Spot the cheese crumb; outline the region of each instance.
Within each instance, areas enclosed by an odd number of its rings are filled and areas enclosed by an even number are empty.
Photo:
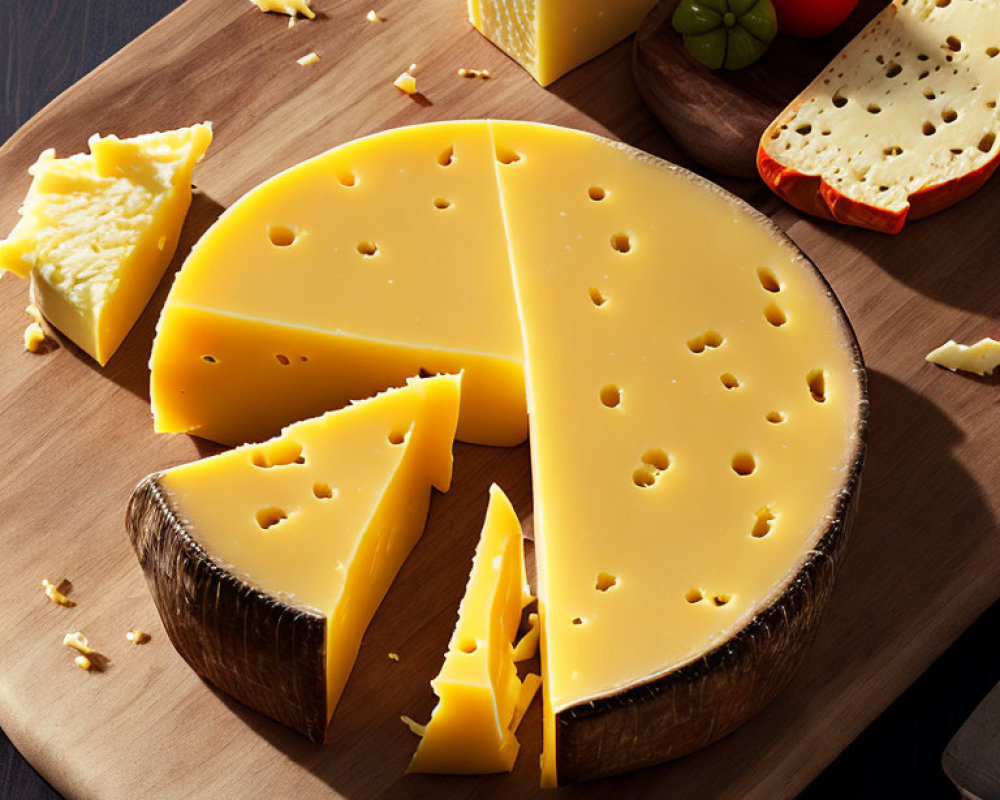
[[[381,16],[373,9],[367,12],[366,17],[367,21],[373,23],[384,22],[385,18]]]
[[[954,371],[962,370],[982,376],[992,373],[1000,364],[1000,341],[987,337],[972,345],[963,345],[950,340],[927,355],[926,360]]]
[[[418,723],[407,715],[401,715],[400,719],[409,729],[413,733],[418,736],[423,737],[427,726]]]
[[[130,642],[136,645],[141,645],[149,642],[151,637],[148,633],[134,628],[126,633],[126,639]]]
[[[320,58],[316,52],[313,51],[298,59],[297,58],[297,63],[302,66],[312,65],[318,62]]]
[[[417,90],[416,85],[416,80],[410,72],[404,71],[395,79],[394,84],[400,90],[409,95],[415,94]]]
[[[41,350],[46,338],[45,334],[38,322],[32,322],[25,328],[24,335],[24,345],[27,352],[36,353]]]
[[[77,604],[68,598],[63,592],[68,590],[69,582],[65,580],[56,585],[45,579],[43,579],[42,586],[47,597],[53,602],[60,605],[68,607],[72,607]]]
[[[489,79],[491,76],[488,70],[484,69],[459,68],[457,71],[458,77],[471,78]]]
[[[293,21],[298,13],[310,19],[315,18],[315,13],[310,7],[311,0],[251,0],[251,2],[264,12],[273,12],[287,14]],[[295,23],[290,20],[289,28]]]
[[[25,313],[26,313],[37,323],[41,326],[42,320],[42,316],[40,311],[34,303],[30,303],[25,309]]]
[[[517,643],[514,648],[513,657],[514,661],[518,662],[532,658],[536,655],[539,641],[539,618],[537,613],[531,613],[529,616],[529,629]]]
[[[74,660],[81,669],[103,671],[109,659],[101,653],[90,647],[88,638],[79,631],[65,634],[63,645],[73,648],[80,654]],[[86,660],[86,666],[82,664],[81,659]]]
[[[93,667],[92,661],[86,655],[78,655],[74,660],[74,664],[79,668],[86,671],[91,671]]]
[[[398,653],[393,652],[389,652],[387,657],[391,660],[398,662],[400,659]]]

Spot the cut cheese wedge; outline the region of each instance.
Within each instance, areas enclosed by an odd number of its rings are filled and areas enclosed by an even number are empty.
[[[29,171],[34,178],[20,213],[22,217],[8,238],[0,242],[0,268],[31,279],[34,299],[45,318],[103,366],[110,359],[145,307],[172,258],[190,202],[192,170],[212,141],[210,122],[174,131],[148,134],[129,139],[94,136],[89,140],[90,153],[59,159],[52,150],[44,151]]]
[[[406,386],[284,429],[280,437],[148,476],[134,491],[126,518],[129,533],[171,642],[198,674],[248,705],[320,742],[352,668],[364,631],[394,577],[424,528],[431,486],[445,492],[450,486],[453,438],[458,414],[461,381],[458,375],[409,380]]]
[[[528,594],[520,526],[516,513],[502,490],[493,484],[485,520],[457,622],[442,669],[431,684],[439,700],[409,766],[409,772],[460,774],[479,774],[511,771],[519,750],[515,731],[538,686],[538,675],[522,683],[517,676],[513,643],[517,633],[523,607],[534,598]]]
[[[402,383],[409,375],[464,371],[459,439],[480,443],[512,446],[524,440],[527,432],[520,333],[516,317],[501,214],[493,175],[493,152],[487,123],[472,121],[403,128],[350,143],[297,166],[260,185],[225,212],[192,251],[175,282],[162,315],[152,356],[151,402],[158,432],[186,432],[232,445],[273,435],[285,424]]]
[[[965,371],[984,376],[993,372],[1000,366],[1000,342],[990,337],[986,337],[971,345],[964,345],[951,340],[928,353],[926,357],[927,361],[954,371]]]
[[[546,86],[567,72],[605,51],[634,32],[657,0],[467,0],[470,21],[477,30],[525,68],[540,85]]]
[[[683,755],[724,735],[769,700],[786,680],[826,597],[860,468],[866,415],[865,378],[856,342],[829,288],[808,261],[771,223],[713,185],[638,151],[584,133],[525,123],[493,123],[499,180],[526,348],[544,704],[543,780],[548,784],[609,774]]]
[[[829,219],[891,233],[899,232],[907,218],[921,218],[956,203],[978,189],[1000,164],[1000,112],[1000,2],[993,0],[950,2],[943,0],[895,0],[864,29],[767,129],[757,152],[760,174],[776,193],[801,210]]]
[[[153,399],[159,428],[235,438],[256,426],[285,424],[302,396],[317,405],[350,394],[351,381],[391,381],[394,373],[443,352],[494,389],[478,393],[463,384],[463,418],[478,441],[511,441],[509,424],[530,409],[545,732],[544,777],[549,784],[606,775],[677,757],[725,735],[768,701],[787,680],[821,614],[844,541],[863,457],[868,401],[860,353],[843,311],[814,266],[767,220],[714,185],[631,147],[578,131],[530,123],[470,121],[391,131],[322,155],[254,190],[222,217],[182,269],[165,308],[153,354]],[[476,210],[462,227],[434,227],[441,214]],[[377,274],[409,287],[397,303]],[[506,352],[482,340],[488,330],[504,332]],[[268,242],[268,226],[281,224],[293,234]],[[378,244],[358,266],[358,241]],[[368,186],[357,207],[340,202]],[[380,256],[391,257],[392,271],[378,273]],[[421,236],[411,227],[412,214],[424,222]],[[439,210],[436,196],[453,203]]]

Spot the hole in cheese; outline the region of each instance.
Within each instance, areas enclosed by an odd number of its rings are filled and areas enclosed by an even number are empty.
[[[784,413],[780,411],[771,411],[766,414],[766,420],[770,423],[775,424],[779,424],[784,422],[786,418]]]
[[[498,146],[496,153],[498,161],[503,164],[508,165],[521,161],[522,157],[519,153],[509,148]]]
[[[572,624],[577,626],[582,625],[584,620],[580,617],[576,617],[572,619]]]
[[[690,351],[694,353],[701,353],[707,349],[714,349],[719,347],[724,343],[724,339],[718,332],[710,330],[687,341],[687,345]]]
[[[772,302],[765,307],[764,314],[767,322],[776,327],[780,327],[784,325],[789,321],[787,315],[776,303]]]
[[[826,402],[826,389],[825,372],[821,369],[817,369],[809,372],[807,376],[807,384],[811,395],[814,401],[821,403]]]
[[[595,185],[588,188],[588,195],[591,200],[596,201],[601,201],[605,199],[607,195],[604,188]]]
[[[980,151],[984,153],[988,153],[993,149],[996,139],[995,133],[989,132],[980,139],[977,146]]]
[[[458,641],[457,646],[458,651],[467,654],[475,653],[478,648],[478,644],[476,640],[469,636],[464,636]]]
[[[1000,54],[1000,48],[993,46],[991,46],[986,48],[985,52],[988,57],[993,58]]]
[[[337,180],[342,186],[350,188],[355,186],[357,183],[357,178],[355,174],[351,169],[344,167],[337,169],[336,176]]]
[[[210,364],[214,364],[218,363],[218,359],[214,356],[209,354],[204,354],[206,355],[202,355],[202,360]]]
[[[440,153],[437,159],[439,165],[443,167],[450,166],[454,161],[454,147],[452,144]]]
[[[757,272],[758,278],[761,285],[766,291],[773,293],[781,292],[781,285],[773,271],[767,267],[758,267]]]
[[[634,470],[632,478],[635,485],[641,488],[648,488],[654,485],[656,481],[656,477],[655,470],[649,465],[644,465]]]
[[[687,591],[685,595],[685,599],[689,604],[694,604],[702,601],[704,596],[702,590],[695,588]]]
[[[389,433],[388,438],[389,442],[394,445],[398,445],[402,444],[405,440],[406,436],[405,432],[394,430]]]
[[[368,241],[362,241],[357,244],[357,248],[358,253],[365,257],[372,257],[376,255],[378,251],[378,248],[376,243]]]
[[[620,232],[613,235],[610,240],[612,248],[618,252],[624,254],[630,252],[632,246],[630,236],[626,233]]]
[[[731,596],[727,593],[718,593],[713,596],[712,601],[715,606],[719,607],[723,606],[727,604],[731,601]]]
[[[265,507],[258,510],[255,514],[255,519],[260,528],[267,531],[289,517],[283,509],[275,507]]]
[[[312,489],[314,497],[321,499],[330,499],[334,497],[334,491],[328,483],[322,482],[315,482]]]
[[[442,197],[438,197],[432,202],[436,209],[443,210],[448,208],[452,205],[450,201]]]
[[[283,366],[287,366],[291,364],[291,359],[286,355],[277,353],[275,357],[279,364]]]
[[[946,38],[946,45],[951,51],[955,52],[959,52],[962,48],[962,41],[955,36],[951,35]]]
[[[600,391],[600,399],[603,405],[609,408],[613,408],[618,407],[621,403],[623,394],[621,388],[614,384],[610,384],[603,387]]]
[[[754,473],[756,469],[756,461],[754,455],[747,451],[740,451],[733,456],[732,461],[732,468],[735,473],[740,476],[748,476]]]
[[[942,120],[946,123],[951,123],[958,119],[958,113],[953,109],[946,109],[941,113]]]
[[[721,382],[726,389],[733,389],[738,388],[741,384],[737,377],[730,373],[725,373],[720,376]]]
[[[273,224],[268,226],[267,231],[268,236],[272,244],[278,247],[286,247],[292,245],[296,239],[297,235],[296,231],[292,228],[286,225],[280,224]]]
[[[670,461],[669,456],[663,448],[653,448],[646,451],[642,457],[642,462],[646,465],[650,466],[659,471],[664,471],[668,469],[670,465]]]
[[[607,302],[607,298],[601,291],[601,290],[595,287],[591,287],[589,290],[589,296],[594,306],[599,307],[603,306]]]
[[[290,439],[277,439],[265,444],[259,445],[251,449],[250,454],[252,465],[261,468],[268,468],[305,463],[302,454],[303,447],[297,442]]]
[[[758,539],[766,537],[772,530],[772,524],[776,517],[771,511],[770,506],[765,506],[755,511],[755,521],[751,531],[751,536]]]
[[[597,576],[595,588],[599,591],[605,592],[617,585],[617,577],[611,574],[603,571],[597,574]]]

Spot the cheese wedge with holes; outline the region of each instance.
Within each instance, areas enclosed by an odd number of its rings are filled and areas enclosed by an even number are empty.
[[[464,371],[459,439],[478,443],[513,446],[527,436],[520,330],[516,317],[488,126],[483,120],[434,124],[394,130],[344,145],[271,178],[228,209],[196,245],[176,279],[161,317],[151,359],[151,393],[156,431],[185,432],[231,445],[272,435],[290,421],[323,412],[403,382],[409,375]]]
[[[547,785],[609,774],[681,756],[724,735],[769,700],[788,677],[828,592],[860,467],[866,414],[865,379],[856,342],[829,288],[811,264],[769,221],[706,181],[631,148],[576,131],[517,122],[495,122],[498,173],[527,362],[544,708],[543,780]]]
[[[460,376],[409,379],[406,386],[286,428],[279,437],[147,476],[133,492],[126,518],[129,534],[166,630],[174,646],[199,675],[246,704],[321,742],[351,670],[364,632],[400,566],[423,531],[432,486],[446,492],[451,481],[453,439],[459,408]]]
[[[201,159],[212,139],[210,122],[173,131],[148,134],[129,139],[94,136],[89,141],[90,153],[56,159],[53,149],[44,151],[29,171],[34,178],[20,213],[21,219],[6,240],[0,241],[0,268],[31,279],[34,299],[45,318],[103,366],[110,359],[145,307],[172,258],[191,199],[191,178],[194,165]]]
[[[634,32],[657,0],[468,0],[469,20],[475,28],[517,62],[542,86],[546,86],[567,72],[607,50]]]
[[[512,771],[519,749],[515,731],[538,686],[538,676],[529,676],[523,683],[517,676],[513,643],[518,630],[522,608],[533,599],[528,592],[520,526],[516,513],[502,490],[493,484],[485,520],[457,622],[442,669],[431,684],[439,700],[409,766],[409,772],[457,774],[481,774]]]
[[[825,605],[850,521],[864,452],[868,400],[861,357],[845,314],[815,268],[770,222],[716,186],[638,150],[587,133],[531,123],[468,121],[390,131],[332,151],[263,184],[226,213],[194,251],[179,275],[163,313],[153,354],[153,401],[159,427],[236,440],[245,432],[294,420],[301,397],[320,406],[351,395],[348,387],[394,380],[395,371],[463,366],[462,418],[476,441],[507,442],[529,408],[545,730],[544,779],[550,784],[611,774],[678,757],[723,736],[764,705],[790,677]],[[383,278],[408,287],[399,301]],[[452,227],[446,214],[464,212],[465,225]],[[471,372],[491,391],[469,390]]]
[[[780,196],[799,209],[827,219],[889,233],[898,233],[908,218],[926,217],[974,193],[992,174],[1000,161],[1000,111],[1000,2],[993,0],[942,2],[938,0],[895,0],[864,29],[765,131],[758,152],[758,168],[765,182]]]

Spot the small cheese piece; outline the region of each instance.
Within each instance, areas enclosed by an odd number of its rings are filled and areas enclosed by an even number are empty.
[[[920,218],[957,202],[982,185],[1000,162],[1000,117],[996,111],[1000,85],[1000,0],[953,1],[947,0],[893,0],[774,121],[761,140],[757,163],[764,179],[781,197],[802,210],[838,221],[891,233],[899,232],[908,217]]]
[[[769,221],[701,179],[633,149],[580,132],[527,123],[493,122],[498,172],[527,361],[544,709],[543,777],[546,783],[590,778],[677,757],[726,734],[787,681],[793,650],[825,596],[805,590],[844,540],[845,507],[860,468],[866,411],[863,371],[854,337],[819,273]],[[755,524],[762,505],[774,516],[764,533]]]
[[[512,642],[516,636],[522,608],[532,598],[527,594],[521,532],[517,515],[501,489],[493,484],[482,533],[443,667],[431,684],[439,700],[409,766],[409,772],[456,774],[480,774],[511,771],[518,751],[515,717],[522,701],[522,682],[517,678]]]
[[[93,668],[93,663],[90,658],[82,654],[74,657],[74,663],[79,669],[90,672]]]
[[[657,0],[468,0],[469,20],[476,29],[524,67],[540,85],[546,86],[568,71],[600,54],[635,31]]]
[[[195,246],[176,279],[161,316],[152,356],[151,396],[156,431],[189,433],[233,445],[274,435],[284,425],[403,383],[408,375],[463,372],[459,439],[485,444],[514,445],[527,436],[521,340],[493,166],[494,157],[488,126],[484,121],[462,121],[398,129],[351,142],[294,167],[260,185],[227,210]]]
[[[367,12],[366,17],[367,21],[374,23],[380,22],[384,22],[385,18],[381,16],[373,9]]]
[[[149,642],[150,638],[149,634],[143,631],[134,629],[127,632],[126,635],[126,639],[134,645],[142,645]]]
[[[311,0],[251,0],[251,2],[264,12],[274,12],[288,15],[290,18],[290,25],[297,15],[301,15],[310,19],[315,19],[315,13],[310,7]]]
[[[514,649],[514,659],[516,663],[534,658],[537,654],[540,630],[539,625],[539,618],[537,613],[531,613],[529,616],[529,629],[517,643]]]
[[[412,95],[417,92],[416,81],[415,77],[408,71],[403,71],[394,81],[394,85],[399,89],[408,95]]]
[[[313,51],[297,59],[297,63],[301,66],[308,66],[319,62],[320,58],[316,52]]]
[[[1000,341],[987,337],[971,345],[958,344],[954,340],[950,340],[925,356],[927,361],[947,368],[953,371],[967,371],[983,376],[996,370],[1000,364]]]
[[[362,635],[394,577],[424,528],[432,486],[446,492],[451,480],[453,439],[459,407],[460,377],[412,378],[406,386],[286,428],[279,437],[148,476],[133,493],[127,516],[128,530],[168,635],[179,652],[202,677],[247,704],[321,742],[357,654]]]
[[[480,69],[460,68],[456,71],[459,77],[468,78],[479,78],[485,80],[491,78],[489,71],[485,69]]]
[[[191,198],[191,177],[194,164],[201,159],[212,138],[210,122],[175,131],[148,134],[130,139],[94,136],[89,141],[91,153],[56,159],[53,150],[44,151],[29,171],[34,178],[21,210],[21,219],[6,240],[0,241],[0,268],[31,279],[34,298],[44,317],[102,365],[107,363],[144,308],[172,257]]]
[[[85,655],[94,655],[98,652],[90,647],[88,638],[80,631],[68,633],[64,636],[63,645],[70,647]]]
[[[36,353],[40,351],[46,339],[45,333],[39,323],[35,322],[31,322],[25,329],[24,334],[24,342],[25,350],[32,353]]]
[[[55,585],[47,579],[43,579],[41,584],[47,597],[54,603],[67,607],[73,607],[77,604],[67,597],[65,592],[68,591],[69,581],[63,581]]]

